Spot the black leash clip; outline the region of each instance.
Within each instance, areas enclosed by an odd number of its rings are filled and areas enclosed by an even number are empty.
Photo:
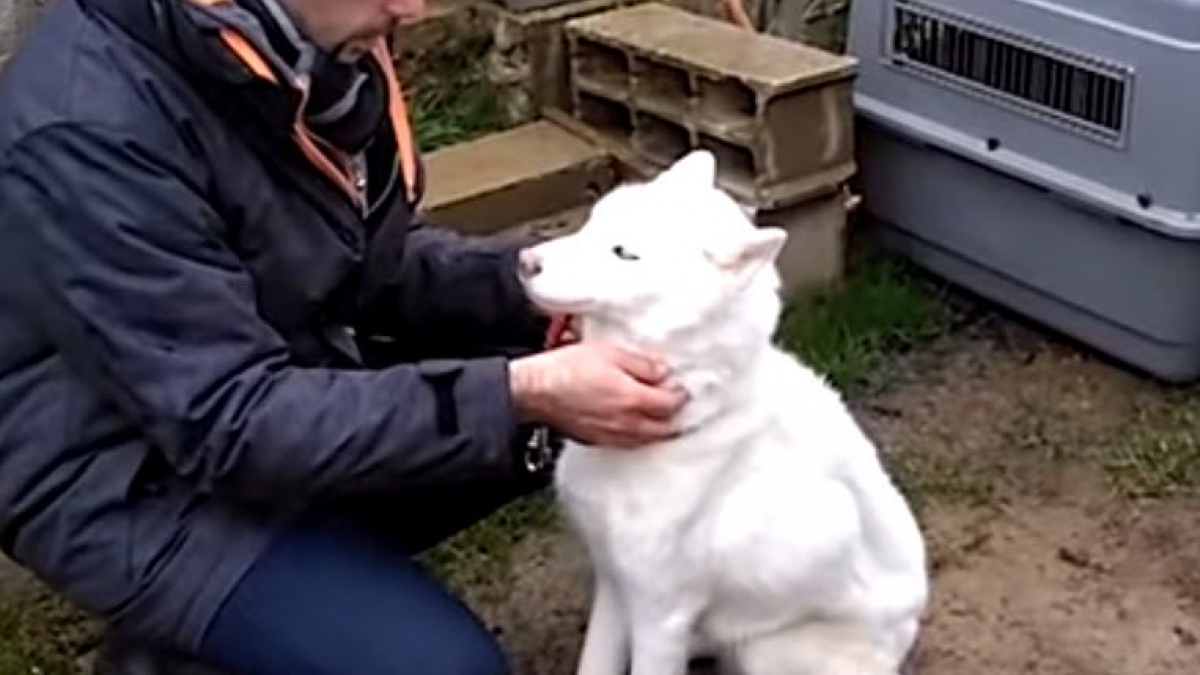
[[[564,446],[563,438],[548,427],[539,425],[535,427],[527,440],[524,455],[524,463],[527,471],[536,474],[552,471],[555,464]]]

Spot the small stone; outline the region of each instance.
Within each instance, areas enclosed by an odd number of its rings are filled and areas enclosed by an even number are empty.
[[[1059,547],[1057,554],[1058,559],[1071,565],[1082,568],[1089,568],[1092,564],[1090,559],[1086,553],[1069,549],[1065,547]]]

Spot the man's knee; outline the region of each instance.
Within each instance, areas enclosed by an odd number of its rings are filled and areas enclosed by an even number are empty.
[[[485,631],[481,630],[470,635],[447,636],[445,641],[439,645],[440,652],[429,664],[429,669],[425,671],[431,675],[510,675],[512,671],[507,655],[495,639]],[[406,668],[400,671],[404,673],[415,672]]]
[[[347,672],[359,675],[509,675],[507,659],[496,640],[468,607],[392,545],[381,546],[371,537],[335,518],[328,522],[318,518],[301,523],[282,535],[248,572],[214,618],[203,641],[202,651],[231,671],[279,675],[339,675]]]
[[[256,649],[252,655],[228,660],[219,667],[225,670],[207,670],[187,671],[186,675],[230,675],[244,667],[254,672],[279,674],[303,672],[312,675],[341,675],[348,672],[360,675],[410,675],[414,673],[425,675],[511,675],[512,671],[507,656],[499,644],[484,629],[471,627],[464,631],[446,631],[422,635],[420,640],[413,640],[411,636],[398,635],[397,644],[390,647],[380,642],[341,649],[325,647],[297,646],[290,650]],[[104,671],[102,675],[176,675],[174,670],[160,668],[155,670],[119,671]]]
[[[506,655],[497,642],[484,631],[469,636],[447,635],[444,642],[427,644],[428,653],[421,655],[399,653],[383,660],[372,659],[376,663],[364,663],[356,659],[365,655],[350,653],[342,654],[335,660],[319,659],[303,662],[304,672],[338,675],[346,671],[376,675],[407,675],[418,672],[428,675],[511,675],[511,668]],[[118,645],[105,645],[88,675],[231,675],[232,671],[222,670],[219,666],[166,651],[147,644],[131,643]],[[281,658],[278,663],[266,665],[286,668],[298,666],[293,657]]]

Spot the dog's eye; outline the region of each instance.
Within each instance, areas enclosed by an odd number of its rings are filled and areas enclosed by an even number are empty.
[[[613,247],[612,251],[615,256],[623,260],[630,261],[635,261],[639,259],[637,255],[629,251],[620,245],[618,245]]]

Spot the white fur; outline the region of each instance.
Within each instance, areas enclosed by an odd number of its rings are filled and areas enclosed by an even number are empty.
[[[556,472],[556,491],[570,522],[587,545],[595,576],[593,607],[577,673],[583,675],[684,675],[689,656],[710,654],[747,675],[895,675],[914,642],[928,593],[924,542],[913,515],[838,394],[817,375],[771,343],[780,308],[775,258],[785,240],[782,230],[756,227],[736,202],[715,186],[715,160],[709,152],[695,151],[650,182],[621,186],[600,200],[580,232],[539,245],[541,272],[524,279],[530,298],[548,310],[575,313],[583,340],[614,340],[631,348],[650,347],[668,357],[677,379],[693,396],[680,418],[686,433],[676,440],[633,451],[568,444]]]

